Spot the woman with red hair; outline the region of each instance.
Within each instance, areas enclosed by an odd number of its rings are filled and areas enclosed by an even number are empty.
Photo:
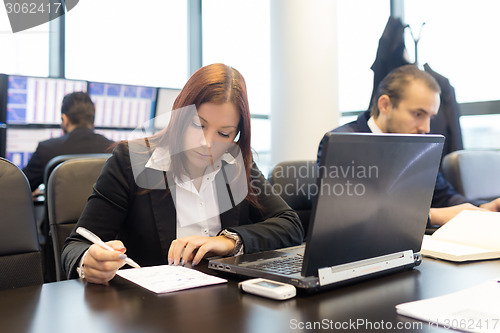
[[[190,262],[195,265],[207,255],[235,255],[297,245],[303,241],[303,229],[296,213],[274,192],[253,161],[250,145],[250,115],[244,79],[237,70],[223,64],[213,64],[200,69],[192,75],[175,101],[168,125],[159,133],[149,138],[131,140],[118,144],[104,167],[77,225],[65,243],[62,256],[63,266],[69,278],[83,277],[89,282],[106,284],[124,264],[128,254],[141,266],[168,264],[178,265]],[[107,251],[96,245],[92,245],[74,231],[79,227],[84,227],[93,232],[110,245],[116,251]]]

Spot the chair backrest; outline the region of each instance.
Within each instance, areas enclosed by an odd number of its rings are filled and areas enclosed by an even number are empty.
[[[29,184],[25,176],[19,168],[4,158],[0,158],[0,290],[39,284],[43,284],[42,265],[39,241],[33,203]]]
[[[58,165],[52,172],[48,180],[47,187],[47,195],[46,199],[48,204],[49,221],[54,253],[57,280],[65,280],[61,263],[61,251],[65,240],[70,234],[77,222],[86,204],[88,198],[92,192],[93,186],[100,174],[102,168],[109,156],[103,156],[101,157],[87,157],[70,159]]]
[[[450,153],[444,157],[442,167],[443,176],[448,180],[459,193],[470,199],[481,199],[490,200],[500,196],[500,151],[488,150],[461,150]]]
[[[53,244],[50,231],[48,212],[48,200],[45,200],[44,209],[42,216],[42,220],[40,224],[40,241],[42,245],[42,257],[44,264],[44,270],[45,268],[44,276],[45,282],[52,282],[57,280],[56,273],[56,267],[54,261]],[[90,154],[70,154],[60,155],[53,158],[48,162],[44,170],[44,184],[47,185],[50,176],[53,170],[60,164],[68,160],[78,158],[109,158],[112,154],[104,153],[94,153]]]
[[[312,201],[315,194],[314,192],[317,176],[317,167],[316,160],[302,160],[300,161],[287,161],[279,163],[273,168],[268,178],[274,189],[285,201],[289,206],[297,212],[304,228],[305,235],[307,235],[312,206]]]
[[[112,155],[109,153],[94,153],[92,154],[72,154],[60,155],[53,158],[48,162],[44,170],[44,184],[47,184],[51,173],[58,165],[68,160],[76,158],[108,158]]]

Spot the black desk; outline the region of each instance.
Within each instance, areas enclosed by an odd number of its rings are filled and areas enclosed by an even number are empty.
[[[317,322],[326,326],[315,331],[330,331],[324,328],[362,320],[373,325],[371,331],[369,324],[340,331],[353,332],[388,332],[388,329],[374,329],[392,325],[392,332],[445,332],[446,330],[397,315],[394,308],[396,304],[441,295],[476,285],[490,279],[500,277],[500,260],[461,264],[454,264],[425,258],[422,265],[415,269],[308,296],[302,295],[287,301],[279,302],[241,293],[237,288],[237,280],[231,280],[226,284],[193,289],[170,294],[157,295],[120,278],[115,278],[108,287],[99,285],[87,284],[79,280],[64,281],[0,292],[0,332],[10,333],[33,332],[84,332],[88,333],[141,332],[256,332],[295,332],[314,331],[300,328],[309,323]],[[397,323],[410,325],[408,329],[395,330]],[[203,266],[201,271],[212,272]]]

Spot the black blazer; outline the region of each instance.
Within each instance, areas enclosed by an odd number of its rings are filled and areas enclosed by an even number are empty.
[[[437,178],[431,204],[431,208],[439,208],[452,206],[467,203],[478,205],[485,202],[483,201],[470,200],[455,191],[451,184],[444,178],[439,171]],[[357,120],[350,122],[331,131],[332,132],[351,132],[372,133],[368,125],[368,121],[370,117],[370,111],[368,110],[358,116]],[[319,145],[317,158],[318,164],[320,159],[324,137]]]
[[[93,130],[85,127],[78,127],[69,133],[59,137],[43,141],[39,143],[36,150],[33,154],[23,171],[28,179],[32,191],[34,191],[39,185],[43,183],[44,170],[48,162],[53,158],[60,155],[71,154],[103,153],[107,152],[107,150],[114,142],[99,134],[94,133]]]
[[[373,98],[377,91],[379,84],[387,74],[398,67],[409,64],[408,60],[406,59],[405,52],[404,33],[405,27],[402,23],[400,18],[390,16],[379,42],[377,50],[376,58],[371,67],[374,73],[373,88],[369,103],[368,109],[371,109]]]
[[[105,165],[76,227],[82,226],[94,232],[105,241],[116,239],[122,240],[127,250],[127,254],[142,266],[167,264],[167,254],[171,243],[176,237],[176,211],[171,191],[167,187],[163,172],[143,167],[151,155],[146,152],[134,153],[134,166],[131,162],[128,144],[120,143]],[[249,253],[301,244],[303,239],[303,228],[297,215],[278,195],[273,193],[271,185],[263,176],[254,163],[251,174],[251,185],[258,197],[261,208],[258,209],[245,200],[220,215],[222,229],[226,228],[239,234],[243,242],[245,253]],[[76,268],[82,255],[91,244],[74,231],[64,244],[62,256],[63,266],[69,278],[77,278]],[[222,193],[227,193],[224,181],[217,181],[223,177],[220,171],[216,178],[216,185],[218,196]],[[138,163],[142,172],[134,176],[133,170]],[[146,191],[142,186],[147,183],[157,189]]]

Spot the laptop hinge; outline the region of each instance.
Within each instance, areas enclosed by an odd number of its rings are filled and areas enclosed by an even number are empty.
[[[337,282],[368,275],[374,273],[383,271],[411,264],[414,264],[414,258],[412,249],[407,251],[391,254],[350,263],[318,269],[318,274],[320,286],[328,285]]]

